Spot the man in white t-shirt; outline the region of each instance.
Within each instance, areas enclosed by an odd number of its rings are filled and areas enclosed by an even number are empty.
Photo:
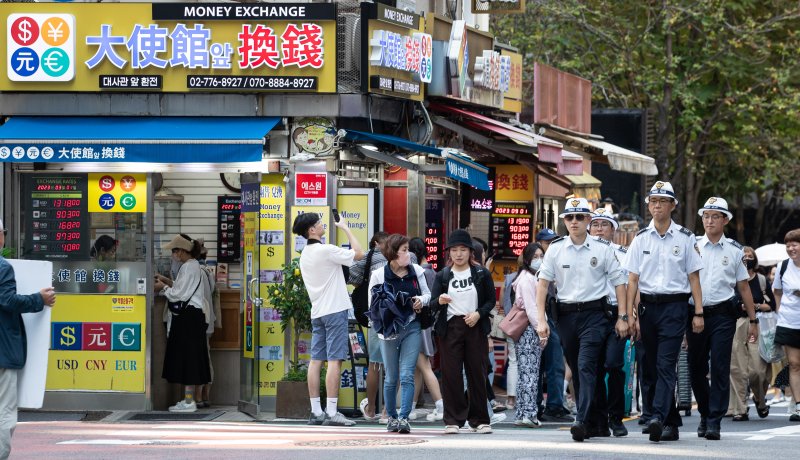
[[[335,224],[347,235],[351,250],[320,242],[327,228],[317,213],[305,213],[297,216],[293,224],[292,232],[307,239],[307,244],[302,251],[299,264],[303,280],[312,304],[311,316],[312,328],[311,361],[308,368],[307,379],[312,412],[308,424],[313,425],[351,426],[356,424],[337,411],[338,393],[340,385],[341,361],[347,358],[349,349],[348,332],[348,315],[352,305],[342,267],[352,265],[354,261],[363,258],[363,252],[359,243],[349,229],[345,220],[341,219]],[[321,409],[320,392],[320,374],[323,361],[327,361],[326,387],[328,393],[325,412]]]

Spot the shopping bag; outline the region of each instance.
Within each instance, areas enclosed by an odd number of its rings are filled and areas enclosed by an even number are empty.
[[[783,349],[780,345],[776,345],[774,341],[777,325],[777,318],[775,312],[758,313],[759,321],[759,353],[762,359],[768,363],[773,363],[781,361],[784,357],[784,353]]]

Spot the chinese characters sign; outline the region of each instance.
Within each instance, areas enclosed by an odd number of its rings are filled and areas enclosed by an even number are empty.
[[[295,185],[295,206],[323,206],[327,204],[327,173],[297,173]]]
[[[496,165],[495,187],[496,201],[532,201],[534,198],[534,182],[533,173],[523,166],[517,165]]]
[[[424,19],[418,15],[390,7],[380,3],[362,3],[362,24],[367,24],[367,28],[362,26],[362,43],[369,43],[370,52],[364,53],[362,79],[362,83],[366,91],[421,101],[423,97],[423,84],[431,82],[433,72],[432,45],[432,36],[423,32]]]
[[[137,89],[179,92],[191,90],[336,92],[336,4],[276,4],[125,4],[121,5],[73,4],[1,4],[0,12],[6,18],[8,45],[0,51],[6,53],[8,80],[0,82],[0,90],[92,91],[119,89]],[[36,32],[41,39],[36,42],[33,37]]]
[[[502,57],[509,59],[508,88],[504,93],[503,109],[507,111],[518,113],[522,111],[522,72],[523,60],[521,54],[502,49],[501,53]]]
[[[115,174],[91,173],[88,175],[89,189],[88,194],[89,212],[146,212],[147,206],[146,174]]]

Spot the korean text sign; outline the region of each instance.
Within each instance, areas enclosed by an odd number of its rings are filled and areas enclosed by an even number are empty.
[[[0,75],[0,91],[75,91],[132,90],[182,92],[193,90],[208,91],[275,91],[336,92],[336,5],[315,3],[205,4],[60,4],[2,3],[0,7],[0,22],[5,28],[6,45],[0,47],[0,61],[7,67]]]

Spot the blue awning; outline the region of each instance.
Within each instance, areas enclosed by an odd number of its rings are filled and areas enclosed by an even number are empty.
[[[0,129],[0,162],[52,162],[57,163],[112,162],[180,163],[221,163],[261,161],[265,135],[281,121],[278,117],[20,117],[11,117]]]
[[[393,136],[352,130],[346,130],[345,140],[353,142],[388,144],[412,152],[433,154],[445,158],[445,166],[444,171],[436,170],[430,165],[420,165],[373,150],[362,145],[359,151],[364,155],[374,159],[417,171],[429,175],[444,175],[458,181],[465,183],[482,190],[489,190],[488,179],[488,168],[476,163],[461,155],[457,155],[450,149],[442,149],[415,143],[409,140]]]

